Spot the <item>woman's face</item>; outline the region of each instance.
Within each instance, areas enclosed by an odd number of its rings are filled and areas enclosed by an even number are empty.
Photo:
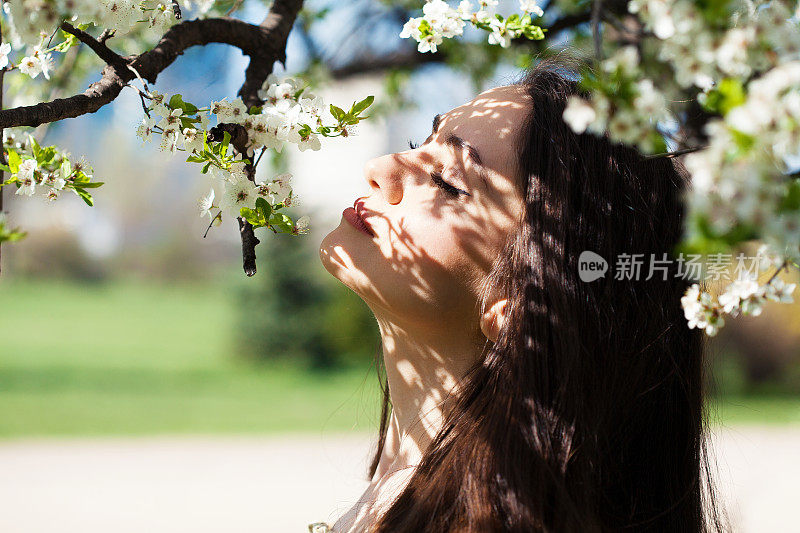
[[[327,270],[359,295],[379,318],[385,318],[408,328],[465,332],[465,322],[471,330],[478,327],[480,289],[509,232],[518,222],[523,202],[515,185],[519,179],[516,143],[521,123],[530,106],[523,88],[511,85],[487,90],[468,102],[434,119],[433,133],[416,148],[375,158],[366,163],[364,174],[372,193],[356,201],[372,235],[359,230],[344,217],[339,225],[324,238],[320,246],[320,257]]]

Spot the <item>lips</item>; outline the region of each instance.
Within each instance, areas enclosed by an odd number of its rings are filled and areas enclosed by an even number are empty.
[[[344,218],[355,227],[374,238],[375,233],[365,219],[363,214],[365,209],[363,204],[363,200],[360,198],[355,200],[353,208],[346,208],[343,213]]]

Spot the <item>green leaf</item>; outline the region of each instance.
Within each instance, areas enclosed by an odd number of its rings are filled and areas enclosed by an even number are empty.
[[[689,219],[687,238],[676,246],[675,252],[702,254],[719,253],[728,253],[732,248],[740,243],[757,238],[758,234],[756,227],[745,224],[739,224],[723,234],[714,231],[706,215],[698,214]]]
[[[337,121],[341,122],[341,121],[346,115],[346,113],[340,108],[332,104],[330,104],[330,111],[333,116]]]
[[[248,222],[254,227],[260,227],[264,225],[264,220],[259,218],[259,214],[255,211],[251,209],[243,206],[240,210],[240,216]]]
[[[285,232],[291,232],[294,225],[292,219],[288,216],[282,213],[274,213],[269,219],[269,224]]]
[[[207,159],[196,155],[192,155],[187,158],[186,162],[193,162],[200,163],[206,161]]]
[[[82,182],[84,183],[80,183],[80,187],[84,189],[91,188],[97,188],[103,185],[104,185],[105,182]]]
[[[16,174],[19,170],[19,167],[22,161],[18,153],[13,150],[9,150],[8,155],[8,161],[11,172]]]
[[[34,156],[37,160],[38,162],[38,155],[41,148],[39,144],[35,138],[31,135],[29,135],[29,140],[32,147],[32,151]]]
[[[71,162],[67,159],[66,158],[61,162],[61,167],[62,177],[65,179],[71,175],[72,173],[72,167]]]
[[[733,108],[743,104],[746,100],[746,96],[743,85],[741,80],[734,78],[725,78],[719,82],[718,86],[704,95],[699,95],[698,100],[702,107],[710,112],[725,115]]]
[[[730,133],[738,148],[744,152],[749,151],[754,145],[756,140],[753,136],[740,131],[733,128],[729,128]]]
[[[800,178],[792,178],[787,185],[787,194],[780,200],[779,211],[791,211],[800,210]]]
[[[173,109],[181,109],[185,115],[194,115],[199,110],[196,106],[188,102],[184,102],[180,94],[174,94],[170,99],[168,106]]]
[[[182,97],[180,94],[174,94],[170,99],[167,106],[173,109],[181,109],[183,108],[183,104]]]
[[[54,146],[49,146],[39,150],[39,154],[37,156],[37,162],[39,166],[42,166],[50,164],[54,158],[57,152]]]
[[[370,106],[374,101],[374,96],[371,95],[358,102],[354,103],[350,110],[350,114],[357,116],[359,114]]]
[[[230,142],[231,136],[229,132],[225,131],[223,136],[223,140],[220,146],[220,150],[219,154],[224,156],[227,152],[228,147]]]
[[[81,188],[74,188],[74,190],[88,206],[93,206],[93,199],[90,193]]]
[[[4,221],[0,220],[0,243],[7,242],[15,242],[20,240],[25,237],[28,233],[19,231],[19,228],[11,229],[7,228]]]
[[[256,198],[256,208],[259,214],[265,221],[269,219],[272,213],[272,209],[269,203],[263,198]]]
[[[544,33],[542,28],[538,26],[526,26],[523,31],[524,36],[530,40],[540,40],[544,39]]]
[[[75,36],[63,30],[61,30],[62,35],[64,40],[55,47],[55,50],[64,53],[68,51],[73,45],[77,45],[79,41]]]

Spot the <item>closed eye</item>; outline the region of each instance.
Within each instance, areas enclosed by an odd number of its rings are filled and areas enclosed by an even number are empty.
[[[471,196],[470,193],[454,186],[443,180],[441,173],[435,171],[430,174],[433,183],[443,190],[449,195],[453,197],[457,197],[461,194]],[[407,143],[412,150],[418,148],[419,144],[414,143],[410,138]]]
[[[430,174],[432,180],[437,186],[445,191],[449,195],[453,197],[457,197],[461,194],[472,196],[469,192],[465,191],[454,186],[443,180],[441,173],[435,171]]]

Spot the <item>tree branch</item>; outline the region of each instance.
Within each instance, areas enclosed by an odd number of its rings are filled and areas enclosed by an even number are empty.
[[[213,43],[221,43],[235,46],[251,58],[246,74],[245,86],[249,99],[257,98],[257,92],[270,72],[275,60],[285,63],[285,43],[297,13],[302,6],[302,0],[275,0],[270,12],[262,24],[258,25],[227,17],[180,22],[168,30],[153,49],[137,56],[120,57],[125,65],[112,63],[104,68],[100,80],[91,84],[83,94],[33,105],[4,110],[0,110],[0,128],[19,126],[35,126],[95,112],[115,99],[124,87],[135,75],[126,67],[129,63],[148,81],[155,83],[157,76],[188,48]],[[90,41],[83,41],[99,55],[98,50],[112,60],[102,48],[109,49],[87,34]]]
[[[285,65],[286,57],[285,52],[288,36],[304,0],[275,0],[263,22],[258,25],[227,17],[180,22],[169,29],[154,48],[137,56],[120,57],[103,43],[111,33],[103,32],[100,41],[65,22],[60,26],[85,44],[108,64],[102,71],[101,79],[91,85],[83,94],[24,107],[0,111],[0,129],[15,126],[35,126],[95,112],[116,98],[124,86],[136,76],[135,72],[154,85],[158,75],[188,48],[213,43],[222,43],[234,46],[250,57],[243,84],[238,93],[248,107],[263,104],[257,93],[271,72],[276,60]],[[249,277],[256,273],[255,248],[259,243],[250,224],[239,218],[244,270]],[[246,155],[246,133],[243,139],[237,137],[233,148]],[[256,168],[252,163],[246,166],[248,177],[254,181]]]
[[[416,48],[408,47],[407,49],[381,56],[371,56],[363,57],[337,68],[330,69],[330,74],[333,79],[341,79],[365,73],[380,72],[392,68],[409,68],[429,63],[444,63],[447,59],[447,54],[441,51],[432,54],[428,53],[422,54],[418,53]],[[577,26],[591,20],[591,13],[588,11],[566,15],[557,19],[547,27],[547,35],[551,36],[565,30],[573,29]],[[511,44],[528,46],[531,41],[524,37],[519,37],[513,40]]]
[[[86,32],[74,27],[67,22],[62,22],[60,28],[64,31],[73,35],[79,40],[91,49],[105,62],[110,65],[123,69],[126,64],[124,59],[102,42],[99,41]],[[106,35],[104,31],[100,38]]]

